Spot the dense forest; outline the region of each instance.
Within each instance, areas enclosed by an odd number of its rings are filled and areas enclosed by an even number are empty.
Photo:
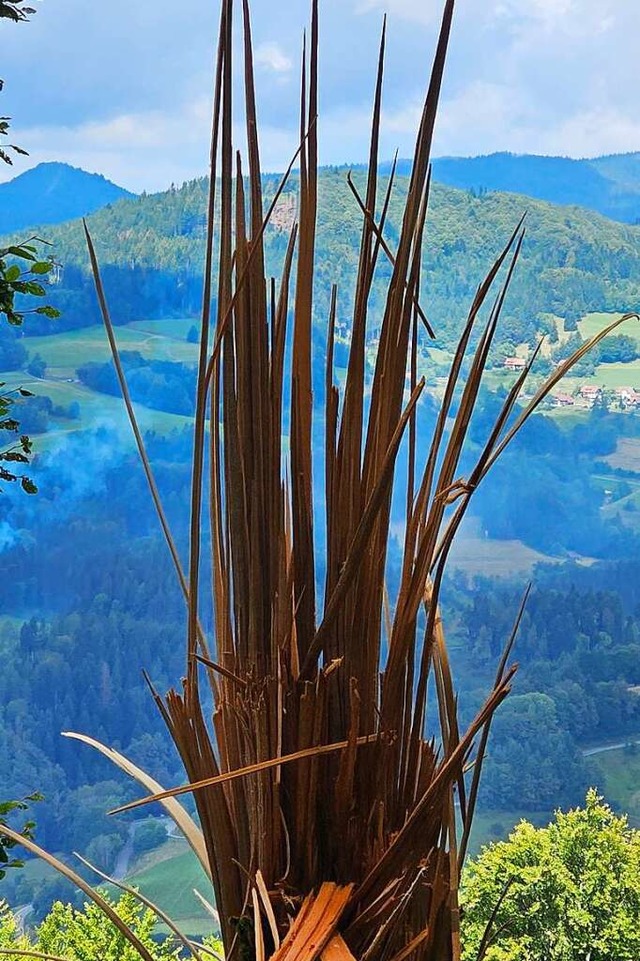
[[[4,664],[0,686],[0,742],[9,775],[5,790],[17,797],[39,788],[47,798],[37,809],[39,839],[58,851],[85,850],[111,867],[127,835],[127,820],[104,818],[104,807],[133,797],[132,788],[98,754],[59,735],[64,729],[88,733],[124,750],[167,785],[181,781],[180,768],[142,674],[144,669],[160,692],[178,681],[184,656],[184,606],[137,459],[107,427],[71,436],[56,452],[38,459],[35,474],[41,493],[35,501],[5,496],[0,504],[3,557],[1,644]],[[630,689],[640,683],[640,590],[633,564],[623,560],[638,541],[627,528],[605,523],[588,477],[594,453],[605,454],[615,445],[617,417],[593,411],[590,423],[562,431],[548,416],[537,416],[478,500],[479,516],[500,535],[505,527],[540,547],[599,550],[603,560],[593,569],[570,565],[539,570],[519,631],[516,654],[521,666],[515,691],[496,719],[481,801],[485,808],[536,811],[581,801],[589,781],[581,746],[640,732],[640,699]],[[447,622],[454,625],[451,641],[460,690],[463,719],[474,712],[488,689],[500,653],[513,625],[523,593],[523,581],[474,579],[460,572],[450,575],[445,594]],[[167,510],[183,546],[186,539],[183,505],[188,496],[191,433],[187,430],[166,437],[148,436],[147,441]],[[523,513],[498,493],[519,484],[526,464],[529,497],[536,510]],[[22,898],[36,895],[44,913],[53,893],[46,887],[34,893],[18,873],[12,881]],[[472,427],[479,439],[495,399],[487,396]],[[557,496],[544,502],[546,524],[536,522],[552,475]],[[389,577],[393,591],[395,554],[391,551]],[[83,376],[106,376],[99,364]],[[563,482],[560,462],[570,463]]]
[[[481,276],[504,245],[523,214],[527,212],[525,246],[506,307],[505,324],[512,342],[534,342],[551,314],[573,323],[587,312],[625,310],[640,300],[640,228],[615,223],[585,209],[558,206],[520,196],[495,193],[480,196],[435,184],[432,190],[429,223],[425,238],[423,306],[442,344],[454,341]],[[162,193],[117,201],[89,217],[103,271],[115,323],[125,323],[135,318],[195,315],[200,306],[202,258],[207,182],[203,177]],[[324,333],[333,283],[338,284],[338,327],[347,330],[357,258],[360,210],[347,182],[347,170],[327,167],[320,175],[315,290],[316,328]],[[46,230],[61,268],[52,274],[52,302],[64,313],[56,328],[65,331],[99,322],[80,222],[76,221]],[[267,268],[275,274],[286,247],[289,226],[295,214],[296,176],[288,183],[266,235]],[[390,201],[386,237],[393,250],[408,180],[399,176]],[[390,264],[381,262],[370,298],[373,335]],[[279,180],[272,175],[264,179],[265,204],[273,197]],[[50,332],[45,318],[34,318],[26,334]],[[352,181],[362,193],[363,173],[355,171]]]

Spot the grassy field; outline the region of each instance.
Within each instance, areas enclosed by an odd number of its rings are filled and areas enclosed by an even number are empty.
[[[460,569],[471,575],[496,576],[500,577],[529,573],[536,563],[560,562],[560,560],[545,555],[529,547],[519,540],[499,541],[481,537],[464,536],[455,541],[449,561],[450,567]]]
[[[583,338],[588,338],[595,335],[610,323],[616,319],[620,314],[613,314],[597,312],[588,314],[578,323],[578,329]],[[640,325],[637,321],[629,320],[615,332],[634,338],[640,345]]]
[[[74,377],[76,368],[90,361],[104,362],[110,358],[110,351],[103,327],[96,325],[88,328],[40,337],[25,338],[24,344],[31,358],[38,353],[48,364],[47,377]],[[186,341],[186,333],[194,323],[192,319],[179,319],[162,321],[140,321],[117,327],[116,334],[120,348],[124,351],[138,351],[148,359],[196,363],[198,347]]]
[[[601,753],[588,759],[593,777],[593,782],[608,803],[618,810],[623,810],[628,814],[630,823],[633,827],[640,828],[640,750],[624,748]]]
[[[75,402],[79,407],[79,416],[73,419],[52,415],[50,428],[45,434],[33,435],[35,449],[40,452],[56,447],[67,434],[101,426],[106,426],[117,431],[125,442],[132,442],[131,433],[123,403],[120,397],[95,392],[78,382],[64,379],[51,379],[47,370],[47,377],[42,379],[32,377],[22,372],[11,372],[0,374],[0,378],[8,391],[23,387],[40,397],[49,397],[55,406],[66,407]],[[191,423],[191,418],[135,404],[139,422],[143,431],[153,430],[166,435],[175,429],[180,430]],[[16,417],[20,419],[19,402],[16,408]]]
[[[464,522],[452,548],[449,563],[450,567],[462,570],[471,576],[480,575],[503,577],[513,575],[525,575],[530,573],[535,564],[560,562],[560,560],[537,551],[518,540],[493,540],[485,537],[479,519],[469,516]]]
[[[186,342],[188,333],[194,325],[199,329],[199,320],[192,318],[169,318],[160,320],[145,320],[135,321],[127,325],[129,329],[144,332],[155,335],[159,335],[181,342]],[[197,345],[187,344],[186,346],[197,353]]]
[[[195,887],[210,903],[212,899],[211,886],[195,856],[183,840],[172,840],[145,856],[134,868],[127,880],[166,912],[186,934],[200,937],[214,932],[215,923],[193,893]]]
[[[640,438],[625,438],[618,439],[616,451],[605,459],[612,467],[630,471],[640,474]]]
[[[78,381],[76,371],[79,366],[91,361],[104,362],[110,358],[110,352],[105,333],[100,325],[77,331],[71,331],[40,337],[25,338],[24,343],[31,359],[38,353],[47,364],[45,378],[35,378],[23,371],[0,373],[0,379],[9,391],[21,386],[42,397],[49,397],[56,407],[67,408],[76,402],[80,414],[75,419],[52,415],[50,428],[46,434],[34,436],[35,448],[40,453],[56,447],[66,435],[104,425],[117,431],[125,444],[133,441],[121,398],[94,392]],[[117,328],[117,339],[122,350],[139,351],[145,358],[195,363],[197,356],[197,345],[186,342],[186,335],[195,321],[183,318],[158,321],[139,321]],[[136,408],[141,428],[167,434],[191,423],[191,418],[145,407],[137,403]],[[19,406],[16,411],[19,420]]]

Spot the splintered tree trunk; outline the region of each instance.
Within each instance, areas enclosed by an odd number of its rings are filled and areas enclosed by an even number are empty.
[[[264,233],[292,174],[287,173],[266,212],[262,192],[248,3],[242,5],[248,177],[232,147],[232,2],[222,3],[212,154],[209,247],[217,246],[217,318],[209,333],[209,291],[205,297],[197,405],[190,565],[188,663],[184,692],[170,694],[163,710],[192,784],[209,781],[195,792],[227,953],[252,951],[257,957],[324,956],[447,958],[459,956],[457,899],[458,855],[453,795],[457,787],[465,831],[470,821],[462,773],[473,742],[507,691],[510,674],[503,674],[471,730],[459,736],[455,700],[437,612],[441,576],[456,518],[448,505],[457,499],[461,516],[471,491],[452,487],[492,328],[483,335],[451,438],[445,440],[444,421],[451,416],[461,361],[489,284],[474,304],[422,476],[417,477],[416,422],[424,382],[417,379],[418,336],[433,336],[419,297],[423,239],[429,190],[429,155],[454,5],[447,2],[420,128],[397,248],[392,252],[383,236],[394,176],[379,190],[377,171],[385,38],[383,32],[374,97],[368,180],[364,197],[350,184],[363,219],[348,369],[342,397],[334,385],[333,358],[336,293],[328,323],[324,425],[326,572],[322,610],[316,606],[317,559],[315,531],[323,504],[314,502],[312,366],[315,253],[318,187],[318,7],[314,2],[310,34],[303,51],[297,217],[278,283],[265,277]],[[385,579],[395,461],[402,443],[409,446],[410,471],[402,578],[397,597],[387,600]],[[208,445],[215,637],[212,645],[198,629],[203,474]],[[392,265],[375,369],[369,381],[365,361],[369,295],[381,259]],[[441,711],[437,751],[425,731],[427,685],[433,676]],[[203,717],[199,686],[207,678],[216,704],[211,730]],[[286,450],[281,437],[288,396],[290,431]],[[290,385],[285,385],[285,353],[291,342]]]

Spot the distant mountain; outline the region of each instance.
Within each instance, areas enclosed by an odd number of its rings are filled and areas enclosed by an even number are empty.
[[[92,213],[112,202],[135,195],[97,174],[92,174],[63,163],[53,162],[39,164],[0,186],[0,234],[13,233],[35,225],[57,224]]]
[[[437,158],[433,163],[434,180],[445,185],[472,191],[478,195],[488,191],[496,191],[516,193],[562,205],[577,205],[594,210],[612,219],[629,223],[640,222],[640,152],[577,160],[569,158],[514,154],[504,152],[467,158],[455,157]],[[410,170],[410,161],[400,160],[398,167],[398,173],[407,174]],[[391,164],[384,164],[382,172],[387,172]]]

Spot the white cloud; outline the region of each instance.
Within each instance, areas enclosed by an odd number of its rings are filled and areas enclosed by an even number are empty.
[[[567,143],[571,145],[571,155],[576,156],[596,156],[609,153],[620,153],[636,151],[640,146],[640,119],[631,117],[613,107],[600,107],[590,110],[585,110],[571,117],[546,133],[538,150],[551,154],[565,152]]]
[[[14,139],[31,151],[33,159],[64,159],[100,170],[129,187],[151,189],[201,173],[207,165],[209,116],[206,101],[212,86],[215,7],[209,0],[194,0],[189,15],[181,18],[169,0],[137,0],[133,13],[129,0],[87,5],[86,0],[60,0],[43,4],[33,22],[12,30],[0,21],[5,81],[0,111],[14,116]],[[640,148],[640,107],[634,70],[640,25],[640,0],[458,0],[435,143],[436,152],[469,154],[505,149],[579,155]],[[382,11],[389,13],[382,154],[389,156],[397,146],[405,156],[412,147],[444,0],[322,0],[320,7],[320,117],[321,157],[328,163],[363,161],[367,156],[370,107]],[[265,166],[282,169],[297,145],[297,92],[302,29],[308,23],[309,0],[252,1],[260,121]],[[11,176],[12,170],[0,170],[0,178]]]
[[[256,50],[254,55],[256,65],[264,67],[277,74],[287,74],[291,72],[293,65],[291,58],[286,55],[278,43],[274,42],[266,42],[259,45]]]
[[[452,155],[469,153],[469,144],[473,144],[473,153],[484,153],[502,149],[521,150],[521,145],[512,142],[513,132],[523,126],[529,127],[528,105],[518,97],[518,91],[504,84],[475,81],[455,96],[442,103],[436,129],[436,153]]]
[[[149,111],[117,115],[105,121],[91,121],[75,125],[46,125],[15,129],[13,138],[30,152],[11,168],[0,169],[0,179],[7,179],[40,162],[55,160],[66,162],[92,172],[100,172],[115,182],[134,191],[165,189],[172,182],[178,183],[203,174],[207,166],[210,106],[207,100],[203,99],[181,106],[176,112]]]

